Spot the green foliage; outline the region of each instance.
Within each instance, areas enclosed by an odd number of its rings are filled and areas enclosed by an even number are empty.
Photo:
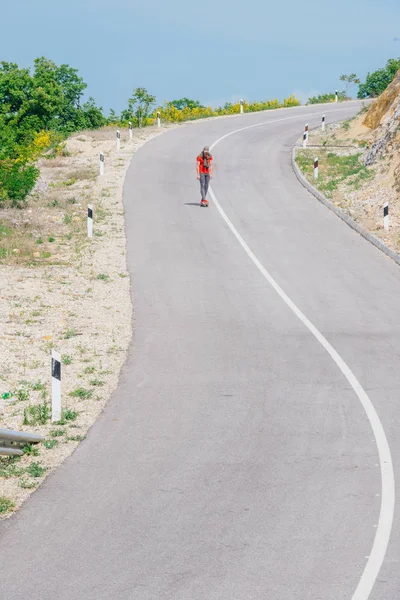
[[[0,459],[0,478],[8,479],[12,477],[16,477],[21,475],[24,471],[24,469],[18,466],[19,461],[21,457],[5,457]]]
[[[43,441],[43,444],[46,449],[51,449],[57,446],[58,445],[58,441],[54,439],[52,440],[47,440]]]
[[[39,170],[32,165],[28,165],[15,162],[9,159],[0,160],[0,207],[4,204],[6,200],[11,200],[11,206],[16,207],[20,207],[23,203],[26,197],[32,190],[39,175]]]
[[[32,390],[37,391],[41,391],[45,389],[45,385],[43,382],[39,381],[32,384]],[[35,315],[32,313],[33,316],[37,316],[39,315]]]
[[[178,110],[182,110],[185,108],[187,108],[191,110],[195,108],[202,108],[204,109],[205,107],[201,105],[199,101],[197,101],[191,100],[185,97],[179,100],[174,100],[169,103],[169,104],[173,106]]]
[[[86,437],[87,436],[77,435],[75,436],[71,436],[66,439],[69,441],[83,441]]]
[[[345,91],[346,95],[348,94],[348,90],[354,85],[358,85],[360,84],[360,80],[355,73],[351,73],[353,74],[347,75],[344,74],[340,76],[340,81],[343,81],[345,85]]]
[[[330,93],[322,94],[320,95],[308,98],[307,105],[312,104],[318,104],[335,102],[335,94],[336,93],[332,92]],[[347,97],[346,91],[338,91],[338,100],[340,101],[344,101],[349,99],[351,99]]]
[[[4,514],[10,511],[14,508],[14,503],[8,498],[4,496],[0,496],[0,514]]]
[[[133,93],[132,97],[128,101],[128,108],[121,113],[121,121],[130,121],[135,125],[141,127],[145,124],[150,112],[150,108],[156,103],[156,99],[153,95],[149,94],[145,88],[136,88]]]
[[[29,389],[28,389],[25,387],[21,387],[16,390],[13,395],[16,397],[18,401],[25,401],[29,400],[30,396],[30,394]]]
[[[78,413],[72,410],[68,409],[64,411],[63,410],[61,419],[57,422],[57,425],[66,425],[68,421],[73,421],[77,419]]]
[[[81,100],[86,84],[75,69],[65,64],[58,66],[52,61],[44,57],[35,59],[33,69],[19,68],[17,64],[4,61],[0,63],[0,207],[8,202],[15,207],[21,206],[34,187],[40,173],[33,163],[44,150],[52,150],[54,157],[57,148],[65,135],[77,130],[97,128],[105,124],[106,120],[102,113],[102,109],[96,106],[95,101],[91,98],[81,106]]]
[[[21,479],[19,483],[21,488],[24,489],[32,489],[38,486],[37,482],[33,481],[30,481],[26,479]]]
[[[35,478],[42,477],[46,471],[46,468],[42,467],[39,462],[33,462],[27,467],[26,471],[30,476]]]
[[[240,114],[240,103],[226,103],[222,107],[216,108],[202,106],[199,102],[185,99],[166,103],[156,110],[160,112],[162,120],[168,122],[180,122],[205,118],[228,115]],[[301,103],[294,95],[284,99],[283,104],[277,99],[250,103],[245,101],[243,105],[244,112],[255,112],[268,110],[272,110],[283,107],[297,106]],[[156,115],[152,114],[147,120],[149,125],[154,124]]]
[[[24,409],[24,416],[23,425],[36,425],[38,424],[43,425],[50,419],[50,407],[48,403],[44,401],[41,405],[30,405]]]
[[[84,388],[80,387],[69,393],[70,396],[75,397],[82,399],[88,399],[92,397],[93,393],[91,390],[87,390]]]
[[[385,90],[392,81],[400,67],[400,58],[396,59],[393,58],[388,60],[385,67],[369,74],[368,72],[365,83],[360,84],[357,97],[360,99],[378,96]]]
[[[66,411],[65,409],[64,415],[63,415],[66,421],[73,421],[77,419],[78,413],[75,411],[68,409]]]
[[[54,430],[50,430],[50,432],[49,432],[52,437],[60,437],[66,434],[66,430],[64,429],[52,429]]]
[[[360,160],[361,154],[343,155],[339,155],[329,152],[320,157],[320,176],[317,182],[313,178],[313,163],[314,155],[307,151],[300,151],[296,157],[296,161],[303,172],[313,184],[327,196],[331,198],[333,193],[341,183],[345,182],[347,186],[358,189],[362,181],[369,179],[374,176],[374,171],[366,167]]]
[[[23,450],[24,454],[28,455],[37,456],[39,455],[39,450],[37,446],[33,444],[26,444],[23,448]]]

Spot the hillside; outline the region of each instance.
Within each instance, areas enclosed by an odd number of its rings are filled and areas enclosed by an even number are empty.
[[[400,254],[400,69],[391,84],[368,108],[364,107],[354,119],[338,124],[329,125],[325,132],[318,130],[310,133],[308,150],[298,150],[297,161],[307,178],[337,206],[381,240],[393,250]],[[388,231],[383,230],[383,205],[389,203],[390,226]],[[313,176],[313,160],[316,155],[319,159],[320,176],[316,185]]]

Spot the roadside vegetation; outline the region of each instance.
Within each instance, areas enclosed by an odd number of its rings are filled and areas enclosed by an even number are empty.
[[[370,179],[374,176],[374,171],[366,167],[362,162],[362,156],[361,152],[357,152],[350,154],[337,154],[325,148],[318,148],[319,165],[320,163],[318,180],[314,180],[314,159],[315,151],[310,150],[300,151],[296,157],[296,160],[300,168],[314,186],[331,199],[334,193],[343,182],[350,190],[358,190],[363,182]]]
[[[310,183],[330,199],[332,203],[382,241],[400,255],[400,159],[398,151],[400,144],[400,61],[390,60],[385,68],[367,76],[366,86],[376,86],[378,82],[386,87],[375,101],[362,109],[356,117],[337,124],[328,124],[324,132],[319,128],[310,132],[307,148],[296,148],[296,160],[299,167]],[[389,207],[389,219],[384,225],[384,207]],[[314,159],[318,157],[318,179],[315,178]],[[377,87],[368,87],[368,94],[372,95]],[[366,88],[360,86],[359,95],[364,96]],[[398,67],[398,71],[393,76],[393,69]]]

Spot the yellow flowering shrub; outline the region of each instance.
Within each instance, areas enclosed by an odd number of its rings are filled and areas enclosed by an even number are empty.
[[[30,144],[24,146],[20,146],[18,150],[18,157],[15,161],[24,163],[36,161],[43,153],[45,151],[53,147],[56,154],[60,154],[62,150],[62,145],[60,144],[62,136],[53,131],[46,131],[42,130],[36,134],[33,140]]]
[[[292,107],[299,106],[300,104],[300,102],[294,94],[293,94],[286,98],[285,97],[284,102],[283,106],[286,108],[287,107]]]
[[[192,108],[186,107],[178,109],[172,104],[165,102],[164,105],[159,107],[151,118],[147,120],[147,124],[156,124],[156,113],[160,111],[161,120],[165,122],[178,123],[186,121],[199,119],[218,116],[240,114],[240,102],[228,103],[222,107],[214,109],[211,107],[196,107]],[[287,98],[285,98],[283,104],[277,99],[263,101],[251,103],[244,101],[243,106],[244,112],[255,112],[268,110],[272,110],[284,107],[299,106],[300,102],[293,94]]]

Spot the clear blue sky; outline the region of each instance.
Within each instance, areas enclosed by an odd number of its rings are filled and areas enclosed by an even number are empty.
[[[388,58],[400,56],[400,27],[400,0],[272,0],[208,0],[204,2],[185,0],[56,0],[0,0],[0,10],[7,18],[3,20],[0,41],[0,60],[17,62],[21,66],[30,66],[34,58],[44,55],[59,64],[66,63],[77,68],[88,85],[88,93],[108,112],[111,107],[120,112],[134,87],[146,87],[161,102],[186,96],[207,104],[216,105],[243,97],[249,100],[280,98],[296,92],[303,102],[310,95],[340,88],[339,74],[355,72],[363,79],[367,72],[383,66]]]

